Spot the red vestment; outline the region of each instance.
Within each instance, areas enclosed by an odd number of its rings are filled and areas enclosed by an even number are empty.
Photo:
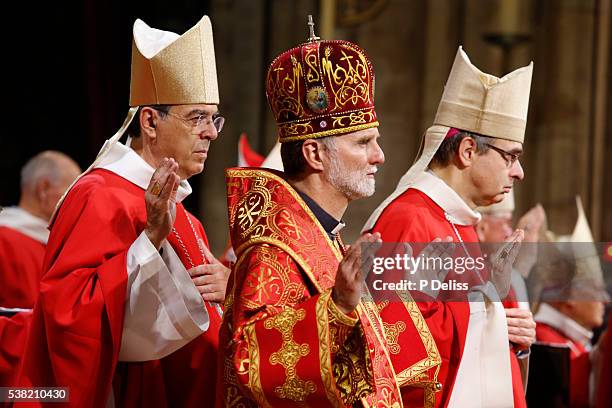
[[[20,312],[11,317],[0,316],[0,386],[7,386],[12,385],[18,369],[20,360],[23,353],[31,316],[31,312]]]
[[[601,360],[599,373],[596,373],[599,377],[597,393],[596,408],[604,408],[608,406],[610,401],[612,401],[612,333],[610,330],[610,325],[608,322],[608,328],[604,338],[600,343],[600,350],[602,354],[602,360]]]
[[[406,191],[385,208],[372,231],[381,233],[383,242],[427,243],[439,238],[452,237],[454,242],[459,242],[457,232],[461,237],[462,241],[468,243],[479,242],[473,225],[454,224],[457,234],[446,216],[445,211],[424,192],[411,188]],[[478,353],[464,354],[470,320],[470,303],[466,301],[439,301],[418,302],[419,307],[434,338],[442,359],[442,363],[437,379],[442,385],[442,390],[436,396],[435,406],[447,406],[453,393],[453,388],[456,383],[459,366],[463,359],[479,359]],[[526,407],[524,392],[518,363],[515,355],[511,351],[509,364],[512,375],[512,384],[515,407]],[[408,385],[401,390],[405,405],[420,406],[422,399],[420,389]],[[386,323],[387,319],[400,320],[408,318],[408,316],[399,316],[400,309],[386,311],[386,309],[381,312],[381,316]],[[411,350],[413,339],[399,334],[399,346],[404,350]],[[396,371],[401,370],[403,365],[394,354],[392,358]],[[400,353],[399,357],[406,354]]]
[[[332,242],[320,223],[297,193],[282,177],[282,173],[256,169],[229,169],[227,173],[228,203],[230,218],[230,236],[238,258],[229,281],[225,315],[220,335],[221,350],[219,368],[219,406],[262,406],[299,407],[304,405],[322,407],[345,407],[360,401],[367,407],[402,407],[399,389],[392,370],[382,323],[373,302],[361,303],[351,315],[344,314],[335,305],[330,296],[343,249],[339,241]],[[426,358],[425,346],[414,341],[414,353],[422,353]],[[408,320],[409,330],[416,331],[414,321]]]
[[[210,318],[210,328],[186,346],[160,360],[137,363],[118,363],[122,336],[127,286],[127,252],[146,226],[146,213],[143,189],[113,172],[103,169],[95,169],[78,181],[66,198],[52,224],[44,265],[40,296],[34,310],[23,362],[17,381],[18,386],[69,386],[71,406],[88,407],[105,407],[114,387],[114,401],[119,406],[137,405],[163,407],[172,405],[189,406],[210,406],[214,404],[214,394],[217,335],[220,319],[215,309],[206,304]],[[196,240],[181,203],[177,204],[175,227],[182,238],[185,249],[198,265],[201,260]],[[190,268],[183,250],[171,233],[167,239],[186,268]],[[203,241],[207,242],[203,229],[195,217],[188,215]]]
[[[0,226],[0,306],[8,308],[32,308],[38,295],[43,259],[45,252],[45,244],[10,227]]]
[[[585,337],[580,341],[568,334],[568,332],[587,332],[586,329],[579,327],[578,323],[572,320],[547,304],[543,303],[535,317],[537,323],[536,330],[536,341],[559,346],[568,346],[570,350],[570,363],[569,396],[570,406],[578,408],[589,407],[590,377],[591,371],[590,352],[582,341],[586,342],[590,341]],[[564,326],[568,331],[563,330]],[[572,330],[577,327],[579,330]]]

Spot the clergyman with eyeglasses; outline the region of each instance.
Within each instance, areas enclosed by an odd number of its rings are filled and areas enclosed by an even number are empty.
[[[35,306],[31,331],[17,385],[25,387],[68,387],[71,405],[82,407],[125,406],[214,406],[218,334],[229,271],[210,253],[205,232],[200,222],[180,204],[192,191],[186,179],[202,172],[213,141],[217,139],[225,121],[218,113],[219,98],[211,21],[205,16],[183,35],[150,27],[140,20],[134,22],[133,33],[130,109],[122,128],[105,143],[96,160],[75,182],[57,206],[52,220],[39,301]],[[129,135],[124,145],[118,141],[125,132]]]
[[[471,63],[466,53],[459,47],[432,126],[426,130],[419,158],[400,180],[396,189],[374,212],[364,227],[364,231],[380,232],[383,242],[424,243],[439,239],[453,242],[457,256],[475,258],[480,250],[474,225],[481,219],[476,207],[500,202],[524,176],[519,157],[523,148],[533,64],[514,71],[501,78],[482,72]],[[407,385],[402,390],[404,404],[412,406],[501,407],[526,407],[519,359],[524,359],[535,336],[535,324],[530,312],[519,310],[517,302],[498,302],[508,294],[510,267],[523,238],[523,231],[516,229],[501,249],[499,258],[481,276],[477,271],[459,272],[451,269],[435,279],[449,283],[454,279],[475,279],[461,301],[445,301],[444,289],[411,291],[432,335],[442,363],[439,370],[426,372],[428,379],[420,384]],[[408,357],[413,339],[400,333],[397,339],[399,352],[393,355],[394,367],[400,377],[417,363]],[[379,312],[386,325],[408,320],[407,309],[399,302],[391,302]]]

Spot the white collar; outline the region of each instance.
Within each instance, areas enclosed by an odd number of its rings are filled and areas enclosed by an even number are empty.
[[[560,331],[572,340],[583,345],[589,351],[591,347],[591,340],[593,336],[593,332],[583,327],[577,322],[546,303],[541,303],[539,310],[534,317],[534,320],[538,323],[544,323]]]
[[[41,218],[35,216],[23,209],[15,206],[16,207],[5,207],[0,213],[0,226],[5,226],[18,231],[31,238],[44,244],[47,244],[49,233],[48,227],[48,222]]]
[[[140,156],[132,149],[118,142],[113,145],[100,162],[95,165],[95,168],[102,168],[110,171],[131,182],[144,190],[148,187],[150,180],[155,170]],[[177,202],[181,202],[193,191],[186,180],[181,180],[177,192],[176,198]]]
[[[452,223],[460,225],[475,225],[480,221],[481,217],[480,213],[471,209],[457,193],[441,179],[430,170],[421,173],[410,187],[418,190],[424,193],[436,203],[449,217]]]

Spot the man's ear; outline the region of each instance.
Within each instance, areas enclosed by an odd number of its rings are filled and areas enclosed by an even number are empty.
[[[158,118],[157,112],[153,108],[147,107],[143,107],[140,111],[138,119],[140,124],[141,133],[142,135],[151,139],[156,139],[156,126]]]
[[[303,142],[302,148],[302,153],[304,157],[307,164],[313,169],[319,171],[323,171],[324,167],[322,162],[321,155],[326,153],[323,152],[324,148],[323,144],[320,143],[313,139],[308,139]]]
[[[468,167],[472,166],[475,157],[477,153],[477,145],[475,140],[470,137],[464,137],[461,141],[458,148],[456,157],[457,163],[460,168]]]
[[[39,203],[41,203],[45,202],[45,201],[49,195],[49,191],[51,186],[51,184],[50,180],[46,177],[41,177],[37,182],[35,186],[35,193]]]

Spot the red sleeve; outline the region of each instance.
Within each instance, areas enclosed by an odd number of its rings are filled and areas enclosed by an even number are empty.
[[[43,269],[46,273],[42,280],[39,300],[34,310],[32,325],[18,382],[22,386],[69,386],[71,404],[75,406],[104,406],[108,397],[121,341],[127,278],[126,253],[144,226],[135,222],[134,203],[130,203],[128,194],[119,189],[105,188],[103,178],[93,175],[83,179],[68,195],[53,225]]]

